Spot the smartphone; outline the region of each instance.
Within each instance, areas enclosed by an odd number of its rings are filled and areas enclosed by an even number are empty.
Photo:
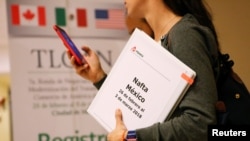
[[[76,62],[80,65],[84,64],[85,62],[86,64],[86,61],[82,55],[73,42],[66,32],[66,31],[59,27],[60,26],[54,25],[53,27],[59,37],[62,41],[64,45],[76,59]]]

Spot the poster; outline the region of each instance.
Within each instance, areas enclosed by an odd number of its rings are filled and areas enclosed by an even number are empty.
[[[125,23],[125,10],[122,1],[102,1],[76,0],[72,1],[68,0],[57,1],[43,0],[34,1],[20,0],[8,0],[7,2],[9,34],[12,36],[55,36],[54,31],[50,29],[55,24],[63,28],[73,37],[98,38],[117,38],[115,39],[127,38],[128,34]]]
[[[81,1],[61,1],[61,2],[45,0],[38,1],[11,0],[7,2],[9,18],[8,22],[9,28],[10,75],[11,83],[11,102],[12,109],[11,113],[12,121],[11,120],[13,141],[101,141],[105,141],[107,132],[86,112],[87,108],[97,91],[93,84],[85,80],[76,74],[75,70],[71,66],[69,61],[65,53],[65,48],[60,40],[50,26],[55,23],[54,18],[48,18],[45,25],[38,22],[24,23],[21,25],[13,25],[11,18],[13,12],[10,8],[14,2],[18,8],[23,7],[27,14],[27,6],[32,12],[32,8],[43,7],[46,9],[58,6],[63,7],[69,10],[72,5],[76,5]],[[82,32],[84,29],[71,26],[66,26],[65,28],[78,48],[84,45],[88,45],[100,56],[100,60],[105,71],[108,73],[116,60],[127,39],[128,34],[125,28],[118,33],[112,29],[101,30],[97,29],[92,29],[86,32]],[[95,7],[99,5],[88,5],[91,7]],[[49,13],[48,16],[53,16],[54,13]],[[80,2],[90,2],[88,0]]]

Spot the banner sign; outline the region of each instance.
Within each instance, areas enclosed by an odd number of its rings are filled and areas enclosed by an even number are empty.
[[[54,32],[51,29],[54,24],[56,24],[61,27],[65,29],[71,36],[78,37],[94,37],[117,38],[126,38],[128,34],[125,23],[125,10],[122,2],[118,2],[100,1],[77,0],[71,1],[70,0],[58,1],[42,0],[38,1],[16,0],[7,0],[8,19],[9,33],[14,36],[55,36]]]
[[[57,36],[52,27],[53,24],[59,24],[67,31],[78,48],[84,45],[90,46],[99,56],[104,69],[108,73],[123,48],[128,36],[127,30],[124,29],[124,25],[112,25],[123,21],[122,20],[116,21],[111,18],[122,15],[119,10],[121,5],[116,2],[112,3],[97,2],[86,0],[74,0],[62,1],[38,0],[34,1],[18,0],[7,0],[8,7],[9,39],[10,65],[11,99],[11,115],[12,135],[13,141],[106,141],[106,132],[86,111],[89,105],[96,94],[97,90],[90,81],[85,80],[78,75],[72,67],[65,52],[65,48],[61,41]],[[68,13],[72,13],[73,21],[67,18]],[[65,15],[65,18],[57,18]]]
[[[58,38],[20,38],[10,38],[11,82],[12,119],[13,131],[13,137],[14,141],[22,141],[26,140],[39,141],[65,141],[71,140],[65,138],[82,138],[77,141],[104,141],[106,138],[106,132],[86,111],[89,105],[96,94],[97,90],[90,81],[85,80],[76,74],[75,70],[73,70],[65,53],[65,49]],[[90,45],[98,54],[105,70],[108,72],[114,63],[123,46],[124,42],[120,40],[100,40],[84,40],[84,44]],[[74,39],[78,47],[82,40],[79,39]],[[106,46],[102,47],[104,43]]]

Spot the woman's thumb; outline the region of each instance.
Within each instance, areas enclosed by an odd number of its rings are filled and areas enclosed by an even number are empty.
[[[122,113],[120,109],[117,109],[115,113],[116,123],[116,127],[119,126],[123,125],[122,126],[124,125],[122,117]]]

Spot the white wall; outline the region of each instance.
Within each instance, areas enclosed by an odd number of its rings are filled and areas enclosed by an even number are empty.
[[[5,7],[6,3],[5,0],[0,0],[0,22],[1,20],[0,25],[0,73],[8,73],[9,71],[9,63],[8,46],[8,42],[7,27],[6,6]]]

